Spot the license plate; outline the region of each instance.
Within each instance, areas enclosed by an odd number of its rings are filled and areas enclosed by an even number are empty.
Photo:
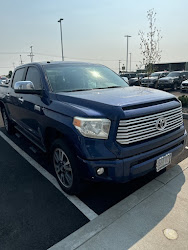
[[[158,159],[157,158],[156,165],[156,171],[158,172],[169,165],[171,163],[172,153],[170,153],[166,155],[161,157]]]

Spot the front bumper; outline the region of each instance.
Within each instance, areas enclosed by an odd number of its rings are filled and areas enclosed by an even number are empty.
[[[181,85],[181,89],[184,90],[188,90],[188,85]]]
[[[122,183],[126,182],[137,177],[142,176],[146,174],[151,171],[155,170],[156,166],[156,160],[160,157],[172,152],[172,157],[174,157],[181,153],[184,149],[186,145],[187,133],[185,130],[184,135],[160,147],[155,148],[151,150],[140,154],[125,158],[121,159],[103,160],[95,160],[91,161],[78,158],[80,167],[81,175],[85,179],[89,179],[95,181],[104,181],[108,182],[110,181]],[[105,170],[103,174],[99,176],[97,173],[97,169],[103,167]]]
[[[141,83],[141,86],[144,87],[154,87],[155,85],[155,83],[151,82],[147,82],[149,83]]]
[[[167,83],[159,82],[158,84],[158,88],[172,88],[174,85],[174,83]]]

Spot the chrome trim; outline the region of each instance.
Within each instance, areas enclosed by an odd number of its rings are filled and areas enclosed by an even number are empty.
[[[174,109],[142,117],[130,119],[128,120],[120,120],[116,138],[116,141],[120,143],[121,144],[128,144],[147,139],[152,138],[156,136],[161,135],[179,127],[183,124],[182,108],[180,107],[179,107]],[[156,123],[159,118],[167,120],[166,121],[166,125],[164,129],[162,130],[157,130],[156,125]]]

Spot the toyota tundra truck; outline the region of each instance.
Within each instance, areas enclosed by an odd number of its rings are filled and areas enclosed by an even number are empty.
[[[69,194],[77,194],[84,179],[100,182],[114,182],[123,183],[153,171],[158,172],[170,164],[172,158],[181,153],[185,146],[187,133],[184,128],[181,104],[176,97],[171,94],[158,90],[141,87],[131,87],[115,73],[105,66],[96,64],[77,62],[47,62],[43,63],[32,63],[16,67],[9,84],[0,86],[0,105],[5,128],[8,133],[14,133],[16,129],[25,136],[41,150],[49,156],[51,166],[62,189]]]

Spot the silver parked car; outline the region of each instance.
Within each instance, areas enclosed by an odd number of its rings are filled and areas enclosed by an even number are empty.
[[[181,92],[186,92],[188,89],[188,80],[186,80],[182,82],[181,85]]]

